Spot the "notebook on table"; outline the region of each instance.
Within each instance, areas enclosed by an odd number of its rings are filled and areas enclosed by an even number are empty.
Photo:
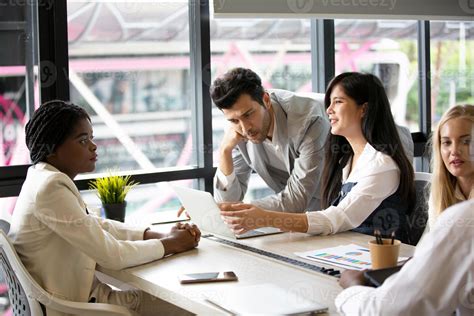
[[[291,315],[311,313],[322,313],[327,312],[328,308],[316,302],[303,298],[290,290],[281,288],[272,284],[260,284],[258,285],[235,287],[228,288],[225,292],[212,296],[205,296],[207,301],[230,314],[237,315]]]
[[[371,285],[375,286],[373,287],[378,287],[382,285],[387,278],[396,273],[403,267],[401,266],[395,266],[397,267],[385,268],[386,269],[369,270],[364,272],[364,276],[367,278]]]

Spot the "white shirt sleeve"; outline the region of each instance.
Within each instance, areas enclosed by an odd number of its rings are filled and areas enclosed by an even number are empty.
[[[359,178],[357,183],[352,189],[340,202],[337,206],[331,206],[322,211],[307,213],[308,221],[308,233],[313,234],[333,234],[338,232],[345,231],[358,227],[382,202],[386,198],[395,193],[399,185],[400,174],[398,169],[390,169],[385,171]]]
[[[326,215],[321,211],[315,211],[311,212],[306,212],[306,214],[308,222],[308,229],[307,233],[314,234],[328,235],[332,233],[332,224],[330,220],[327,215]]]
[[[236,179],[236,176],[234,171],[230,174],[226,176],[223,173],[219,168],[217,168],[216,175],[216,186],[221,190],[226,190],[228,186],[232,184]]]
[[[434,229],[422,243],[418,245],[413,258],[396,274],[387,279],[382,286],[376,289],[362,286],[356,286],[345,289],[337,296],[335,304],[339,312],[348,315],[451,315],[457,308],[459,315],[472,315],[474,308],[472,301],[472,294],[474,290],[474,239],[473,218],[474,200],[469,202],[456,205],[449,210],[451,214],[443,214],[443,219],[439,218]]]

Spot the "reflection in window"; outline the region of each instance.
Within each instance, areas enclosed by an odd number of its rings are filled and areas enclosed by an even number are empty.
[[[409,127],[412,132],[419,132],[418,81],[417,42],[417,21],[347,20],[335,20],[335,46],[336,54],[335,58],[336,74],[347,71],[369,72],[379,77],[384,85],[391,103],[392,111],[397,124]]]
[[[437,21],[435,22],[430,22],[431,50],[431,88],[432,118],[433,126],[438,122],[441,116],[448,108],[458,104],[474,104],[474,22],[445,22]]]
[[[68,24],[70,68],[71,100],[85,108],[92,117],[99,158],[96,171],[103,172],[111,168],[118,168],[122,170],[150,170],[157,168],[191,166],[195,165],[197,150],[193,148],[193,122],[191,106],[188,5],[187,1],[131,2],[82,2],[68,1]]]
[[[28,33],[30,29],[27,25],[31,26],[32,32],[36,32],[36,27],[26,13],[28,6],[22,5],[8,5],[2,2],[0,18],[0,42],[2,46],[0,50],[0,167],[28,164],[30,161],[24,138],[24,126],[28,120],[27,109],[38,107],[38,83],[27,80],[29,74],[34,77],[33,72],[36,65],[33,65],[34,55],[37,54],[36,48],[32,43],[33,35]]]

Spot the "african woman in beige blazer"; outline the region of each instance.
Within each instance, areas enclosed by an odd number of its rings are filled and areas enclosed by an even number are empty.
[[[122,305],[141,315],[154,314],[166,314],[174,308],[155,298],[152,299],[140,291],[116,291],[95,279],[95,269],[97,264],[110,269],[121,269],[149,262],[170,254],[188,250],[197,246],[201,234],[197,227],[188,225],[177,225],[167,234],[154,232],[145,227],[132,227],[116,221],[102,219],[89,214],[87,209],[73,180],[78,173],[94,171],[97,156],[90,119],[86,112],[80,107],[60,101],[53,101],[44,104],[36,111],[26,127],[26,141],[33,164],[29,169],[14,211],[11,225],[10,236],[23,263],[34,279],[50,294],[70,301],[108,303]],[[47,310],[48,315],[59,315],[53,311]]]

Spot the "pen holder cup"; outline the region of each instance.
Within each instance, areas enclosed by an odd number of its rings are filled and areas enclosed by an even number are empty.
[[[400,246],[401,242],[398,240],[394,240],[393,246],[391,243],[391,239],[382,239],[383,244],[377,244],[377,240],[369,240],[369,248],[371,257],[372,265],[372,269],[381,269],[386,268],[393,267],[397,266],[398,259]]]

